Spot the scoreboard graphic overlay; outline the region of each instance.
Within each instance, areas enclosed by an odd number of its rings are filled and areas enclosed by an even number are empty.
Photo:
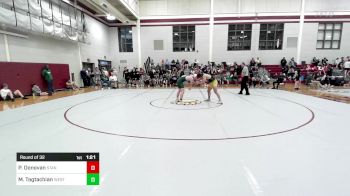
[[[99,185],[99,153],[29,153],[17,153],[16,172],[16,181],[17,185],[88,185]]]

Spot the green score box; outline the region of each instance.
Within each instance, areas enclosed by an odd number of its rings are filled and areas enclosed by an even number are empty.
[[[87,185],[99,185],[99,175],[98,173],[96,174],[87,174]]]

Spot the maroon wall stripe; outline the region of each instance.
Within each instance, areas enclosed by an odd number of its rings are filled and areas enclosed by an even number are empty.
[[[298,19],[301,17],[297,16],[248,16],[246,17],[218,17],[214,18],[214,21],[218,21],[231,20],[268,20],[279,19],[277,20],[284,19]]]
[[[186,22],[203,21],[209,21],[209,18],[178,18],[174,19],[149,19],[141,20],[141,23],[153,23],[170,22]]]
[[[342,21],[330,21],[320,20],[316,20],[314,21],[304,21],[304,23],[337,23],[350,22],[350,20]]]
[[[233,24],[262,24],[267,23],[271,24],[280,23],[299,23],[299,21],[262,21],[258,22],[260,21],[252,22],[242,22],[239,21],[235,22],[226,22],[218,23],[214,23],[214,25],[218,25]]]
[[[209,25],[209,23],[198,23],[196,24],[158,24],[142,25],[141,23],[141,27],[147,27],[162,26],[189,26],[196,25],[194,26],[203,25]]]
[[[329,16],[321,15],[305,15],[305,19],[349,19],[350,17],[350,15],[333,15]]]

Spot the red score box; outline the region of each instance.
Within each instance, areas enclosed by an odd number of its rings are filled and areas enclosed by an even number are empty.
[[[87,164],[87,173],[99,173],[99,161],[88,161]]]

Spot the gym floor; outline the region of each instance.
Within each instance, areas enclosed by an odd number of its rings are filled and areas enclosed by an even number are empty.
[[[95,91],[101,88],[90,87],[88,88],[82,88],[78,91],[72,91],[72,90],[56,92],[53,96],[46,96],[36,97],[28,96],[29,99],[25,100],[18,99],[14,102],[6,101],[0,101],[0,111],[3,111],[16,108],[25,106],[37,103],[48,101],[59,98],[76,95],[83,93]],[[301,89],[297,93],[318,97],[330,100],[346,103],[350,103],[350,88],[336,87],[332,90],[325,91],[317,90],[310,90],[306,85],[301,85]],[[281,89],[286,90],[292,92],[296,92],[293,84],[286,84],[282,86],[281,85]],[[236,88],[240,88],[236,85],[230,85],[228,86],[223,86],[223,88],[229,89]]]
[[[3,195],[53,196],[70,195],[150,195],[154,196],[175,195],[201,196],[250,195],[266,195],[270,196],[293,195],[341,196],[350,192],[350,186],[346,183],[338,183],[348,181],[350,160],[349,154],[350,146],[348,140],[350,136],[348,118],[350,108],[349,104],[282,90],[264,89],[251,89],[251,96],[238,95],[238,88],[219,89],[224,104],[218,104],[214,93],[211,102],[204,102],[206,95],[206,89],[186,90],[185,99],[200,101],[194,105],[178,105],[170,103],[175,99],[176,89],[130,89],[102,90],[84,89],[85,93],[79,92],[74,96],[62,96],[58,93],[46,101],[0,112],[0,172],[2,176],[12,176],[12,178],[0,178]],[[16,170],[16,152],[100,152],[100,186],[68,186],[63,189],[44,186],[16,186],[15,180]]]

